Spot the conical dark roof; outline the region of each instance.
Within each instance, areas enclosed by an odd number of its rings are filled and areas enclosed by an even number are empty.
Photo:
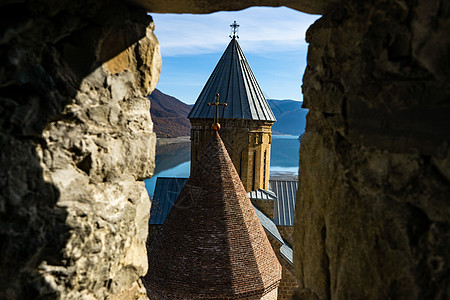
[[[143,281],[150,293],[161,299],[237,299],[241,298],[257,299],[276,288],[281,278],[281,267],[279,263],[222,141],[216,131],[212,139],[206,147],[163,225],[161,231],[152,242],[149,251],[149,270]]]
[[[202,118],[214,118],[214,110],[210,108],[207,104],[214,101],[216,92],[220,94],[220,102],[226,102],[228,106],[224,109],[220,109],[219,119],[248,119],[253,120],[276,121],[275,117],[265,98],[247,61],[235,37],[233,37],[203,89],[201,93],[188,116],[189,119]]]

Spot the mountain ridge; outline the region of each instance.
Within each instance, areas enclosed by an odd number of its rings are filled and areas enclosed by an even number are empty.
[[[187,117],[193,105],[187,104],[176,98],[163,93],[156,88],[148,97],[151,102],[151,107],[150,111],[154,126],[154,130],[158,137],[171,138],[190,135],[190,122]],[[289,99],[277,100],[279,99],[267,99],[268,102],[277,120],[272,127],[272,133],[282,135],[294,135],[298,136],[304,132],[306,121],[306,115],[308,110],[301,107],[303,102]]]
[[[294,135],[298,136],[304,132],[306,124],[306,115],[309,110],[302,108],[302,101],[299,101],[288,99],[279,100],[275,99],[267,99],[268,102],[277,120],[272,127],[272,134],[285,134]]]
[[[151,103],[150,113],[154,124],[154,131],[158,137],[172,138],[182,136],[190,136],[190,121],[186,118],[192,106],[184,103],[178,99],[169,95],[165,94],[156,88],[148,97]]]

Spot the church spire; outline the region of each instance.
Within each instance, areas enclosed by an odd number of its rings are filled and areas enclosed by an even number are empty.
[[[271,128],[276,119],[239,45],[237,37],[239,25],[235,21],[231,26],[231,40],[204,87],[188,116],[191,123],[191,171],[195,167],[200,155],[210,139],[211,123],[215,124],[212,128],[217,131],[220,127],[217,120],[220,116],[221,127],[222,125],[221,135],[246,190],[268,189],[270,174],[270,162]],[[219,109],[218,93],[223,103],[227,105],[226,109]],[[214,105],[216,107],[215,111],[209,108]],[[215,103],[211,103],[213,99],[217,99]]]
[[[281,278],[281,267],[272,248],[222,140],[216,130],[200,157],[166,219],[160,231],[151,244],[149,251],[149,271],[144,280],[147,289],[154,298],[161,299],[263,299],[276,299],[278,285]]]
[[[231,25],[233,33],[232,38],[230,42],[211,75],[199,96],[188,116],[189,119],[214,119],[214,112],[208,108],[208,103],[213,99],[215,94],[218,92],[228,105],[227,109],[222,111],[220,114],[221,119],[240,119],[266,121],[276,122],[275,117],[251,69],[237,40],[237,29],[239,25],[236,22]]]

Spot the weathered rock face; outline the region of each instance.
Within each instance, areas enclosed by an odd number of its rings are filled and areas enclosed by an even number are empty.
[[[155,138],[149,113],[149,102],[146,96],[155,88],[159,75],[161,63],[158,42],[153,34],[153,23],[144,10],[125,6],[120,3],[108,1],[46,2],[31,1],[1,6],[0,71],[0,164],[0,299],[34,299],[40,297],[66,299],[103,299],[110,295],[133,295],[129,297],[146,297],[138,278],[147,272],[147,262],[145,245],[150,204],[144,185],[139,179],[151,176],[153,169]]]
[[[218,11],[226,11],[241,10],[253,6],[271,6],[275,7],[284,6],[304,12],[314,14],[322,14],[341,1],[339,0],[286,0],[282,1],[274,0],[253,0],[239,1],[201,0],[166,1],[156,0],[125,0],[145,8],[152,12],[171,13],[195,13],[199,14],[206,13],[210,13]]]
[[[296,211],[294,247],[296,271],[301,288],[297,295],[298,299],[445,299],[449,298],[450,244],[450,154],[449,150],[450,106],[450,75],[448,67],[450,62],[450,12],[446,1],[408,1],[347,1],[320,19],[308,30],[307,39],[309,43],[308,64],[303,83],[304,105],[310,109],[300,151],[300,182]]]

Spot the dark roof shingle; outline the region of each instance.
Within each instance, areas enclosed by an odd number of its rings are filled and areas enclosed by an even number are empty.
[[[214,110],[210,108],[207,104],[214,101],[216,92],[220,94],[220,102],[226,102],[227,106],[223,109],[220,109],[219,116],[220,119],[243,119],[269,121],[275,122],[276,119],[264,96],[262,91],[236,39],[233,38],[226,49],[204,87],[188,116],[189,119],[207,118],[214,119]]]
[[[293,226],[295,209],[296,193],[298,185],[298,181],[288,180],[269,180],[269,185],[272,190],[261,190],[248,192],[247,195],[252,199],[272,200],[275,195],[274,224],[281,226]],[[159,225],[163,223],[172,206],[174,201],[178,196],[187,179],[188,178],[162,177],[158,177],[156,185],[153,199],[149,225]]]

